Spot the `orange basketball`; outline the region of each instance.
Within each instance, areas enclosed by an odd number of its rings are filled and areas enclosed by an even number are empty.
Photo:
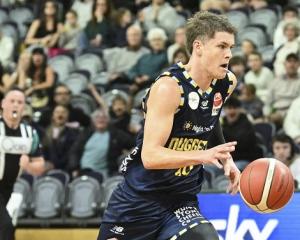
[[[262,158],[254,161],[247,166],[243,171],[241,175],[240,182],[240,192],[243,199],[247,205],[255,211],[261,213],[268,213],[277,211],[284,207],[288,203],[292,196],[294,192],[294,180],[292,175],[288,167],[281,162],[275,159],[271,158]]]

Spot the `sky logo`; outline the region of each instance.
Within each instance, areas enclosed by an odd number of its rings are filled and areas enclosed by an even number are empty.
[[[218,232],[220,240],[274,240],[299,239],[300,233],[300,192],[294,194],[293,198],[287,206],[278,212],[270,214],[260,214],[247,207],[239,195],[232,196],[229,194],[220,193],[218,194],[214,193],[200,194],[198,196],[199,204],[201,212],[208,220],[210,220]]]

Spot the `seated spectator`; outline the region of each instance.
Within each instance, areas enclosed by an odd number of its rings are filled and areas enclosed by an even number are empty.
[[[292,103],[287,112],[286,116],[284,120],[283,126],[285,133],[291,137],[292,137],[296,144],[298,144],[300,147],[300,110],[299,112],[300,106],[300,96],[298,96]]]
[[[173,64],[180,62],[183,64],[187,64],[189,60],[189,56],[185,48],[181,48],[177,49],[174,53],[172,63]]]
[[[245,83],[248,84],[252,84],[256,87],[256,91],[257,95],[262,101],[266,101],[266,96],[268,89],[269,85],[273,83],[274,76],[271,70],[263,65],[263,61],[262,56],[259,52],[254,52],[249,55],[248,60],[248,67],[251,69],[246,73],[245,78]]]
[[[269,88],[266,99],[264,110],[264,115],[269,116],[271,121],[275,123],[279,129],[282,125],[282,122],[285,116],[288,109],[292,103],[293,100],[297,98],[300,94],[300,77],[298,73],[299,65],[299,55],[291,53],[287,56],[284,65],[286,74],[280,77],[275,78]]]
[[[51,123],[46,129],[45,134],[42,140],[44,157],[46,161],[47,170],[54,169],[59,169],[67,171],[66,167],[68,163],[68,153],[71,147],[75,141],[78,135],[78,131],[74,129],[67,126],[69,115],[69,111],[67,107],[62,105],[57,105],[54,109],[52,114]]]
[[[18,63],[15,71],[11,74],[10,79],[11,83],[17,85],[18,85],[20,80],[23,79],[27,79],[24,81],[28,82],[31,80],[28,78],[28,74],[29,68],[31,64],[31,54],[28,52],[26,51],[19,55]]]
[[[69,157],[69,170],[71,170],[74,177],[79,174],[79,170],[90,169],[102,173],[105,178],[112,175],[118,171],[118,165],[117,160],[124,149],[130,150],[135,144],[134,138],[122,131],[112,127],[109,127],[109,119],[108,114],[104,109],[95,111],[91,116],[93,124],[94,125],[82,132],[72,147]]]
[[[289,167],[295,180],[298,184],[298,188],[300,188],[300,157],[296,154],[295,150],[295,146],[293,141],[291,137],[285,134],[277,134],[279,135],[275,135],[272,141],[272,145],[273,157],[278,160],[285,164],[285,165]]]
[[[237,144],[235,148],[235,151],[231,153],[232,157],[233,157],[234,161],[244,160],[249,162],[254,160],[261,156],[261,154],[257,148],[257,142],[254,127],[248,119],[246,115],[242,111],[241,106],[241,102],[236,98],[232,96],[232,97],[227,100],[224,105],[224,117],[222,126],[224,135],[226,142],[237,141]]]
[[[35,109],[40,109],[47,106],[50,100],[50,96],[49,95],[53,89],[55,81],[55,75],[53,70],[47,63],[47,55],[45,54],[43,49],[39,48],[35,48],[32,52],[31,58],[31,62],[25,74],[19,74],[18,77],[18,84],[17,82],[19,88],[25,91],[25,95],[30,98],[31,106]]]
[[[239,99],[240,99],[242,106],[243,109],[245,110],[246,114],[250,114],[253,119],[262,119],[263,117],[263,103],[256,95],[256,89],[254,85],[252,84],[245,84],[242,88],[241,94]]]
[[[114,29],[115,30],[114,37],[114,45],[118,47],[123,47],[127,45],[127,36],[126,38],[128,28],[132,22],[132,16],[130,10],[129,10],[125,8],[119,8],[116,12],[115,20],[115,24]]]
[[[235,93],[239,94],[241,90],[242,85],[244,84],[244,80],[246,69],[246,64],[244,58],[243,58],[239,56],[235,56],[233,57],[232,57],[229,63],[229,67],[230,71],[232,71],[235,75],[237,79],[237,86],[235,90]]]
[[[255,44],[253,43],[254,42],[248,39],[246,39],[242,41],[241,46],[242,52],[244,56],[244,58],[247,62],[248,60],[248,58],[251,53],[255,52],[257,48]]]
[[[54,102],[54,106],[49,106],[41,112],[41,116],[39,122],[40,125],[44,127],[48,127],[50,123],[53,110],[56,105],[61,105],[66,107],[69,111],[68,126],[74,127],[76,128],[81,126],[86,127],[90,125],[90,118],[84,113],[82,109],[76,108],[75,108],[70,104],[71,100],[72,94],[70,90],[67,86],[63,84],[60,84],[55,87],[53,101]]]
[[[146,32],[153,28],[163,28],[167,33],[170,37],[173,37],[175,30],[180,26],[184,25],[185,21],[185,19],[181,16],[177,14],[175,9],[167,2],[164,0],[152,0],[152,4],[146,7],[141,11],[139,20]]]
[[[247,4],[249,5],[247,6],[249,6],[255,10],[256,10],[267,7],[268,5],[268,4],[267,0],[249,0]]]
[[[117,47],[113,48],[104,49],[103,54],[104,60],[106,64],[108,74],[108,78],[111,84],[118,83],[124,83],[129,82],[125,74],[130,68],[132,68],[143,55],[150,52],[146,47],[142,46],[142,42],[143,38],[142,31],[140,27],[136,25],[131,25],[127,30],[126,34],[127,42],[127,46],[122,48]]]
[[[3,97],[6,92],[13,84],[13,82],[10,77],[8,73],[6,72],[0,62],[0,99],[2,100]]]
[[[160,72],[166,65],[168,63],[166,50],[165,45],[167,38],[166,34],[162,29],[158,28],[154,28],[149,31],[147,37],[147,41],[148,39],[151,49],[151,53],[145,55],[141,58],[138,61],[127,73],[128,78],[132,81],[131,92],[135,92],[141,89],[150,86],[153,82]]]
[[[285,70],[284,63],[286,59],[287,56],[291,53],[293,53],[298,54],[300,50],[300,46],[298,38],[299,34],[299,29],[297,25],[293,23],[287,23],[284,27],[284,35],[286,36],[287,40],[285,43],[278,48],[275,54],[274,62],[273,64],[274,68],[275,76],[280,76],[286,73]]]
[[[175,40],[174,44],[170,45],[167,50],[168,58],[168,62],[171,63],[173,62],[173,58],[175,51],[179,49],[180,48],[185,48],[185,44],[186,38],[185,33],[185,29],[184,27],[180,27],[176,29],[175,34]]]
[[[87,24],[91,19],[92,17],[92,9],[94,0],[75,0],[71,8],[78,14],[78,23],[81,28],[85,28]]]
[[[79,36],[81,29],[78,24],[77,21],[77,14],[74,10],[70,10],[66,13],[65,20],[65,24],[64,24],[62,32],[59,39],[59,47],[66,50],[75,50],[78,44],[79,38]]]
[[[280,22],[278,23],[274,33],[273,44],[274,45],[274,49],[276,49],[288,41],[286,37],[284,34],[284,26],[288,23],[292,22],[293,23],[297,23],[297,22],[299,19],[298,15],[298,11],[297,7],[288,5],[284,7],[282,14],[282,18]]]
[[[93,4],[92,11],[92,18],[84,29],[82,34],[80,38],[79,49],[81,51],[85,49],[92,48],[103,48],[111,46],[113,42],[113,31],[111,23],[111,19],[112,9],[111,2],[108,0],[95,0]]]
[[[4,35],[1,30],[1,25],[0,27],[0,53],[1,51],[0,58],[0,62],[3,67],[5,70],[9,70],[12,66],[13,62],[14,50],[14,42],[12,38]]]
[[[59,21],[57,15],[57,3],[53,0],[45,0],[43,11],[40,18],[33,21],[26,36],[25,40],[25,44],[30,45],[38,45],[42,47],[49,48],[57,48],[58,44],[59,36],[63,26]]]

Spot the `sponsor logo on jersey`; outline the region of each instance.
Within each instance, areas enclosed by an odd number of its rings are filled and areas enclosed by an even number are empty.
[[[220,92],[216,92],[218,93],[215,93],[213,103],[212,114],[210,115],[214,116],[218,115],[223,103],[223,101],[222,96]]]
[[[201,102],[201,106],[200,106],[202,110],[208,109],[209,108],[208,105],[208,100],[204,100]]]
[[[181,137],[182,138],[174,137],[173,137],[170,142],[168,146],[169,149],[171,149],[179,151],[186,151],[199,150],[203,150],[205,149],[207,145],[207,141],[191,138],[187,138]]]
[[[194,92],[190,92],[192,93],[189,93],[188,98],[188,103],[190,107],[192,110],[196,110],[198,108],[200,100],[200,98],[198,94],[199,93]]]
[[[182,226],[186,226],[192,222],[193,220],[198,219],[204,219],[199,212],[199,211],[196,207],[192,206],[184,206],[186,207],[182,207],[175,210],[174,213],[176,217],[181,224]]]
[[[119,235],[124,235],[124,227],[118,226],[117,225],[115,226],[111,229],[109,230],[112,232]]]
[[[122,172],[126,172],[127,171],[127,167],[130,162],[133,161],[134,158],[137,154],[139,150],[139,148],[137,147],[135,147],[130,154],[126,156],[122,162],[122,163],[119,169],[121,173]]]
[[[197,133],[200,133],[207,132],[211,131],[214,127],[213,125],[205,127],[201,126],[195,125],[190,121],[186,121],[183,125],[183,130],[188,131],[192,130],[193,131]]]

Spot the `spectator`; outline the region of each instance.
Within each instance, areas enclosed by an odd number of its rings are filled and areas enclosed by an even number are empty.
[[[285,132],[291,137],[292,137],[295,142],[300,146],[300,111],[299,113],[300,105],[300,96],[298,96],[292,103],[287,112],[287,114],[284,120],[284,122],[283,127]]]
[[[256,10],[267,7],[268,5],[267,1],[265,0],[249,0],[248,2],[248,6],[249,6],[255,10]]]
[[[170,45],[167,50],[168,58],[168,62],[171,63],[173,62],[174,52],[180,48],[185,48],[185,44],[186,38],[185,33],[185,29],[184,27],[180,27],[176,29],[175,34],[175,40],[174,44]]]
[[[243,58],[239,56],[233,56],[230,61],[229,64],[229,68],[235,75],[237,79],[237,86],[235,90],[235,93],[239,94],[244,83],[244,79],[246,70],[246,64],[244,58]]]
[[[245,160],[249,162],[256,159],[261,156],[257,148],[257,142],[254,128],[251,123],[241,109],[241,103],[236,97],[231,97],[225,102],[224,107],[223,131],[226,142],[237,141],[237,146],[236,144],[235,150],[232,154],[234,161]]]
[[[69,111],[67,107],[62,105],[56,105],[53,111],[51,119],[51,123],[46,129],[44,138],[42,139],[44,156],[46,161],[47,170],[54,169],[59,169],[67,171],[68,157],[68,153],[71,147],[75,141],[77,137],[78,133],[75,129],[68,127],[67,124],[69,116]]]
[[[3,97],[7,90],[10,89],[10,88],[13,84],[13,82],[10,77],[8,73],[6,73],[6,72],[0,62],[0,99],[2,100]]]
[[[172,64],[174,64],[180,62],[183,64],[187,64],[189,59],[189,56],[185,48],[180,48],[178,49],[174,52],[174,54]]]
[[[175,30],[180,26],[184,25],[185,21],[185,19],[177,14],[175,9],[167,2],[164,0],[152,0],[152,4],[151,5],[144,8],[140,14],[140,18],[139,20],[142,25],[147,32],[151,29],[154,28],[163,28],[171,38],[174,34]]]
[[[96,110],[92,115],[93,126],[82,132],[82,133],[72,147],[69,160],[69,168],[74,176],[78,175],[79,170],[90,169],[102,173],[105,178],[112,175],[118,171],[118,167],[117,158],[121,155],[123,150],[132,148],[134,145],[134,138],[122,131],[109,126],[109,120],[108,113],[103,109],[101,110]]]
[[[131,92],[135,92],[140,89],[150,86],[155,79],[168,62],[167,57],[165,46],[166,41],[167,37],[163,29],[158,28],[154,28],[149,31],[147,37],[147,41],[148,39],[151,49],[151,53],[145,55],[141,58],[138,61],[128,72],[127,75],[128,77],[133,83],[131,87]]]
[[[40,18],[33,21],[26,36],[25,40],[25,44],[30,45],[38,45],[42,47],[49,48],[57,48],[59,36],[62,29],[62,24],[58,22],[57,11],[57,3],[53,0],[46,0],[44,6],[43,11]]]
[[[284,66],[285,66],[286,74],[281,77],[277,77],[270,86],[266,99],[264,110],[264,114],[270,117],[270,120],[275,123],[279,127],[281,127],[284,118],[287,111],[293,100],[297,98],[300,94],[300,78],[298,73],[299,65],[299,58],[297,54],[291,53],[286,58]]]
[[[241,47],[245,60],[248,60],[249,55],[254,52],[255,52],[257,48],[255,44],[250,40],[248,39],[246,39],[242,41]]]
[[[53,70],[47,63],[47,57],[43,49],[39,48],[35,48],[32,52],[31,58],[31,62],[27,70],[26,74],[22,74],[19,71],[18,80],[18,87],[25,91],[25,95],[30,98],[31,106],[35,109],[39,109],[45,107],[49,102],[49,95],[54,86],[55,80],[55,75]],[[24,68],[27,68],[26,63],[24,63]]]
[[[106,64],[108,73],[108,77],[110,84],[117,83],[124,83],[129,82],[125,74],[130,68],[132,68],[143,55],[150,52],[146,47],[142,46],[142,39],[143,41],[142,31],[140,27],[136,25],[133,25],[128,28],[126,33],[127,41],[127,46],[122,48],[118,48],[118,47],[106,49],[103,52],[104,60]]]
[[[293,53],[298,54],[300,50],[300,46],[298,38],[299,33],[299,29],[297,25],[293,23],[287,23],[284,27],[284,34],[287,38],[287,42],[280,46],[277,50],[275,54],[275,58],[273,63],[275,75],[278,76],[285,74],[285,70],[284,63],[287,56],[291,53]]]
[[[69,111],[68,126],[76,127],[80,127],[81,126],[86,127],[90,125],[90,119],[81,109],[73,107],[70,102],[71,102],[71,99],[72,95],[70,90],[67,86],[63,84],[58,84],[60,85],[57,85],[54,91],[54,99],[53,97],[54,106],[48,106],[48,108],[44,109],[41,114],[40,121],[39,119],[39,124],[45,128],[49,126],[53,110],[55,105],[61,105],[66,107]]]
[[[77,21],[77,13],[73,10],[69,10],[66,14],[64,28],[63,26],[63,30],[60,36],[59,43],[59,47],[66,50],[75,50],[78,44],[79,39],[79,35],[81,30]]]
[[[112,36],[113,32],[112,26],[110,21],[111,17],[112,11],[111,1],[107,0],[95,0],[93,4],[92,11],[92,17],[85,28],[80,38],[80,43],[79,50],[83,50],[89,48],[104,48],[112,45],[113,40]]]
[[[85,28],[88,22],[91,20],[92,16],[92,12],[93,2],[96,0],[75,0],[71,8],[78,14],[78,23],[81,28]]]
[[[11,66],[13,62],[14,48],[14,42],[12,38],[4,35],[2,31],[1,30],[1,25],[0,27],[0,53],[1,51],[0,58],[0,62],[4,69],[10,69]]]
[[[276,159],[288,166],[291,171],[294,178],[297,182],[299,187],[300,181],[300,158],[295,152],[295,146],[293,141],[291,137],[285,134],[277,134],[279,135],[275,135],[272,141],[272,149],[275,160]]]
[[[268,89],[269,85],[272,84],[274,77],[272,71],[263,65],[263,61],[262,56],[259,52],[254,52],[249,55],[248,60],[248,67],[251,69],[246,73],[245,78],[245,83],[248,84],[253,84],[255,87],[257,91],[257,95],[262,101],[266,101],[266,96]]]
[[[246,114],[250,114],[250,116],[255,120],[264,118],[263,117],[263,103],[256,95],[256,89],[254,85],[252,84],[246,84],[242,87],[241,92],[240,99],[242,106],[243,109],[245,110]]]
[[[116,11],[115,22],[115,29],[114,40],[115,46],[119,47],[123,47],[127,45],[127,36],[126,38],[128,28],[132,22],[132,16],[130,10],[129,10],[125,8],[120,8]]]
[[[298,16],[298,11],[297,7],[288,5],[289,6],[284,7],[282,15],[282,20],[278,23],[274,33],[273,43],[274,47],[274,49],[276,49],[288,41],[285,35],[284,34],[284,26],[288,23],[297,23],[299,19]]]

